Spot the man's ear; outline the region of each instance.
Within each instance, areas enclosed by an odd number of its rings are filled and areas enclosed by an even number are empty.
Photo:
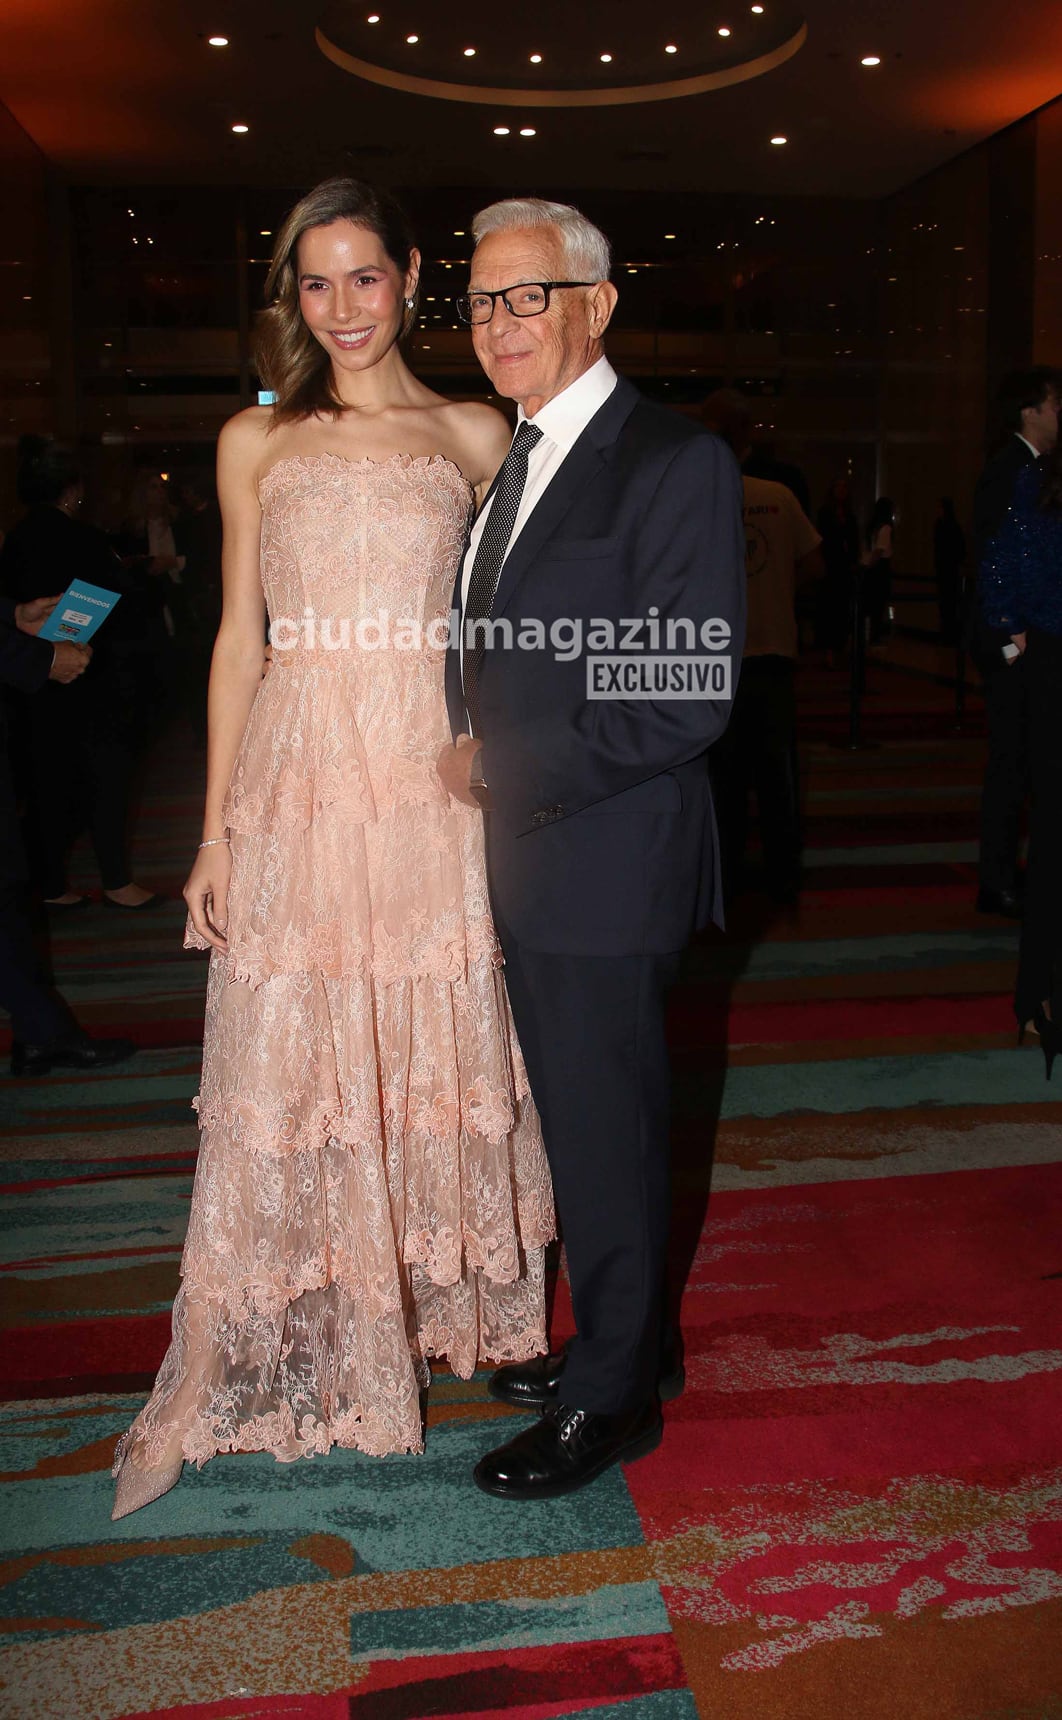
[[[617,288],[609,281],[596,283],[590,294],[588,303],[590,328],[591,335],[596,339],[603,337],[613,314],[618,298]]]

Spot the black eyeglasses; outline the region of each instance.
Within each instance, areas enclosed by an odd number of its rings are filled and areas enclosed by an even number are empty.
[[[549,307],[550,295],[555,289],[594,286],[597,282],[579,281],[548,281],[546,282],[522,283],[492,292],[477,292],[459,296],[453,301],[459,318],[468,325],[480,325],[489,323],[494,313],[496,301],[500,298],[511,315],[518,318],[527,318],[543,314]]]

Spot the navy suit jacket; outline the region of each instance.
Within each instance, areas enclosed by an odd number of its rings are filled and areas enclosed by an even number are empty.
[[[697,925],[722,918],[717,840],[706,755],[728,720],[743,648],[746,582],[741,478],[733,456],[721,440],[645,399],[623,378],[567,456],[521,530],[502,569],[492,614],[510,621],[514,639],[540,621],[547,635],[546,649],[487,647],[480,679],[483,772],[494,804],[486,819],[488,875],[495,912],[502,926],[527,947],[549,953],[620,956],[681,950]],[[548,642],[553,624],[563,622],[611,621],[617,628],[615,655],[622,649],[622,620],[648,621],[654,608],[665,653],[667,618],[687,618],[697,629],[698,643],[671,647],[680,655],[707,655],[699,629],[716,618],[730,628],[731,698],[588,700],[585,650],[565,661]],[[467,730],[458,646],[453,643],[446,664],[447,703],[453,735]],[[654,654],[645,628],[634,659]],[[459,638],[461,581],[458,577],[454,639]]]
[[[17,631],[15,602],[0,596],[0,687],[9,687],[28,694],[37,691],[48,681],[54,656],[54,646],[49,642]]]
[[[978,480],[975,493],[973,517],[976,573],[978,573],[991,541],[1001,528],[1011,504],[1018,476],[1037,457],[1019,435],[1013,432],[988,461]],[[964,632],[964,644],[983,677],[1003,670],[1012,675],[1017,664],[1007,667],[1001,649],[1010,643],[1009,633],[989,626],[985,619],[978,582],[975,578],[969,594],[969,609]]]
[[[17,631],[14,602],[0,596],[0,888],[25,878],[25,863],[8,752],[6,689],[13,689],[23,693],[35,693],[48,682],[55,648],[50,642]]]

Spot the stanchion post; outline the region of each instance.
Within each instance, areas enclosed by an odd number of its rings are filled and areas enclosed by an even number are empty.
[[[862,702],[865,685],[865,647],[863,601],[863,570],[858,566],[853,573],[851,618],[852,628],[852,643],[848,748],[852,750],[859,750],[862,745]]]
[[[964,635],[970,597],[967,576],[964,571],[960,576],[960,594],[958,608],[958,620],[955,645],[955,728],[960,731],[964,722],[966,706],[966,671],[967,657],[964,641]]]

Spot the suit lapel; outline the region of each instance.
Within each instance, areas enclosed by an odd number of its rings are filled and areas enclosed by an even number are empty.
[[[492,606],[494,617],[503,614],[517,587],[538,554],[554,533],[572,506],[607,460],[609,450],[640,397],[634,386],[621,377],[614,391],[587,426],[566,457],[524,525],[503,566]]]

